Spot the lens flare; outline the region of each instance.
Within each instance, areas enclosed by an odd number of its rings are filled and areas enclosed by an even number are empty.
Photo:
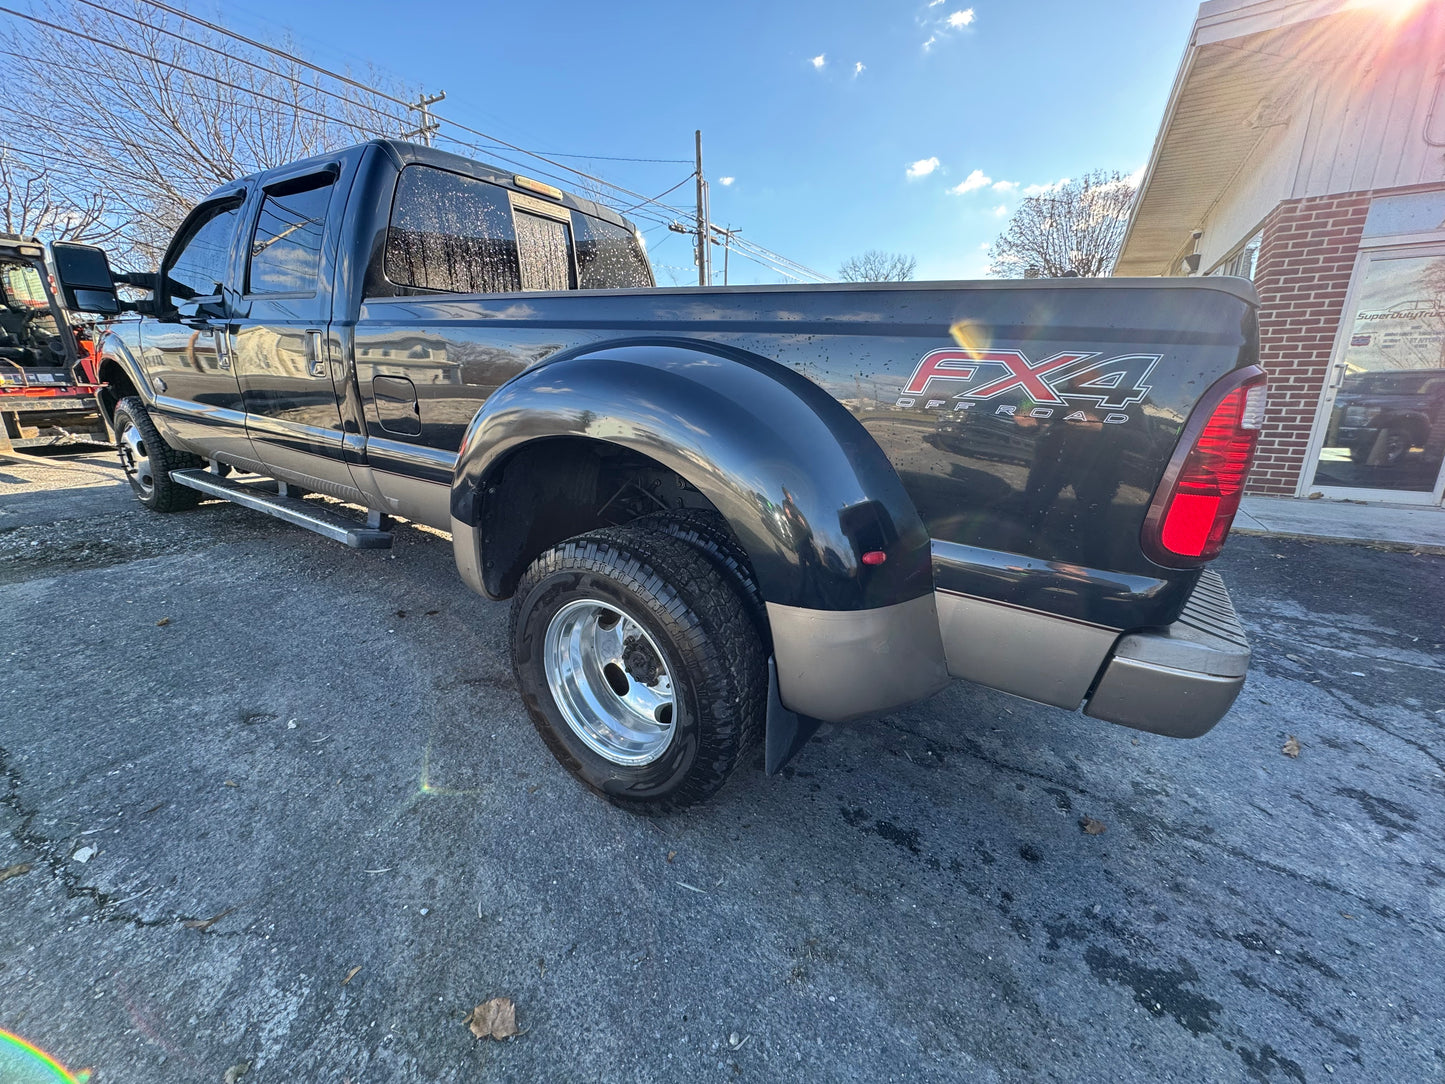
[[[990,338],[987,328],[976,321],[965,319],[956,322],[950,326],[949,333],[959,347],[971,355],[976,357],[988,349]]]
[[[90,1079],[91,1074],[87,1069],[73,1074],[49,1054],[15,1034],[0,1028],[0,1078],[8,1084],[83,1084]]]

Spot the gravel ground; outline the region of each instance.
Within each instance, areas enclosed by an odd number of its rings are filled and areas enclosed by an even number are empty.
[[[109,1084],[213,1083],[246,1062],[245,1084],[504,1080],[1445,1081],[1445,744],[1445,559],[1359,548],[1236,537],[1219,563],[1257,648],[1249,684],[1229,719],[1194,743],[1148,736],[958,683],[927,703],[870,723],[825,727],[779,778],[744,769],[709,806],[656,822],[626,815],[589,795],[551,760],[516,702],[506,654],[506,608],[470,595],[458,581],[444,537],[403,526],[393,551],[356,552],[224,503],[163,517],[137,506],[105,456],[43,467],[0,463],[0,868],[30,866],[0,883],[0,1022]],[[492,996],[513,997],[523,1034],[502,1044],[473,1038],[463,1017]]]

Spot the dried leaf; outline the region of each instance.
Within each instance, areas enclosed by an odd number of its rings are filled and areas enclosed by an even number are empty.
[[[341,983],[342,987],[348,985],[352,980],[362,969],[362,965],[357,965],[350,969]]]
[[[508,997],[496,997],[476,1006],[464,1020],[475,1037],[497,1040],[506,1039],[521,1033],[516,1024],[516,1011],[514,1002]]]
[[[250,1066],[250,1062],[240,1062],[235,1064],[226,1070],[222,1077],[223,1084],[235,1084],[248,1073]]]
[[[667,852],[666,861],[669,863],[673,862],[677,854],[678,853],[674,850]]]
[[[186,928],[204,932],[234,911],[236,907],[230,907],[206,920],[192,919],[183,921],[182,925]]]
[[[232,780],[227,779],[223,782],[223,786],[238,788],[239,784]]]
[[[434,616],[438,615],[440,611],[435,609],[426,611],[425,616]]]
[[[164,627],[170,624],[171,619],[168,615],[156,621],[156,627]]]
[[[1295,736],[1289,735],[1281,750],[1284,755],[1293,758],[1299,757],[1302,748],[1301,744]]]
[[[32,867],[29,863],[22,862],[11,865],[0,870],[0,882],[3,882],[13,877],[20,876],[30,872]]]
[[[1083,833],[1093,836],[1102,835],[1107,829],[1104,823],[1094,818],[1086,816],[1079,821]]]

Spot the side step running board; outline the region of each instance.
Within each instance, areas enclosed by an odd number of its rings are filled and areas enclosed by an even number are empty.
[[[392,533],[384,527],[388,518],[373,513],[372,518],[378,525],[364,525],[316,504],[296,497],[271,493],[223,478],[204,469],[172,470],[172,480],[191,489],[265,513],[353,548],[366,549],[386,549],[392,546]]]

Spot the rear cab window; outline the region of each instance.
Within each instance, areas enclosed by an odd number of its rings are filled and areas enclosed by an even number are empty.
[[[486,181],[426,165],[411,164],[402,169],[393,202],[384,256],[384,277],[396,286],[418,290],[463,293],[496,293],[649,287],[654,284],[639,242],[628,228]]]

